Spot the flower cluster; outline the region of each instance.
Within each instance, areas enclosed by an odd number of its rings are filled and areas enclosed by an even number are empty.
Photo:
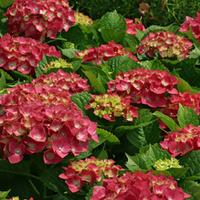
[[[57,90],[61,91],[65,91],[69,93],[70,94],[78,93],[80,92],[87,91],[91,88],[90,87],[87,83],[87,80],[80,77],[78,74],[74,73],[67,73],[61,70],[60,70],[55,73],[53,72],[47,75],[42,75],[38,78],[33,80],[33,82],[32,82],[35,86],[36,87],[42,87],[45,85],[49,87],[54,88]]]
[[[114,43],[116,42],[111,41],[106,44],[102,44],[101,46],[95,48],[91,48],[86,50],[81,51],[77,53],[77,57],[83,59],[83,62],[92,62],[96,64],[100,64],[103,62],[101,61],[106,61],[111,58],[118,56],[121,56],[126,55],[131,58],[135,61],[137,61],[137,59],[132,53],[125,49],[122,45],[118,44]]]
[[[173,132],[167,135],[165,135],[164,142],[163,140],[160,144],[162,148],[166,150],[174,157],[178,156],[182,156],[193,150],[199,150],[200,148],[200,126],[196,127],[192,125],[188,125],[188,126],[182,129],[177,131],[178,132]]]
[[[43,44],[35,40],[30,38],[18,37],[13,37],[8,34],[7,34],[0,38],[0,67],[5,69],[6,70],[16,70],[24,74],[28,74],[32,73],[37,65],[42,59],[44,55],[58,57],[60,57],[60,53],[58,52],[54,46],[48,46],[47,44]]]
[[[156,170],[163,171],[167,170],[171,168],[182,168],[182,166],[180,165],[178,160],[174,158],[168,159],[167,158],[165,159],[162,160],[162,159],[157,160],[154,164],[154,167]]]
[[[89,17],[88,16],[83,14],[84,13],[79,12],[75,12],[75,20],[76,24],[85,25],[92,25],[93,24],[93,20]]]
[[[136,19],[132,20],[134,19],[130,19],[126,18],[126,24],[127,28],[126,33],[133,35],[136,35],[137,31],[137,30],[144,31],[145,31],[145,28],[143,24],[138,20],[138,22]]]
[[[72,162],[68,167],[64,168],[65,172],[61,174],[60,175],[59,177],[64,180],[71,192],[76,192],[80,190],[82,186],[86,183],[91,184],[102,181],[102,176],[109,178],[115,177],[117,176],[119,171],[124,170],[120,167],[122,166],[114,165],[114,160],[106,160],[108,159],[102,160],[97,159],[94,157],[89,157],[91,158],[87,158],[84,160],[80,160],[76,162]]]
[[[44,70],[47,71],[53,69],[71,69],[73,68],[72,64],[61,58],[58,59],[53,61],[52,61],[43,67]]]
[[[109,200],[113,199],[118,200],[142,200],[146,199],[150,200],[150,199],[154,200],[161,199],[182,200],[186,199],[190,197],[190,195],[184,192],[182,188],[178,187],[177,183],[172,177],[168,177],[161,175],[154,175],[150,172],[146,173],[140,172],[131,173],[127,172],[122,176],[117,178],[107,179],[103,179],[103,186],[95,186],[93,192],[92,196],[90,200]]]
[[[130,95],[133,103],[145,104],[151,107],[161,107],[165,105],[166,105],[167,99],[166,95],[169,94],[173,94],[177,93],[177,91],[174,87],[178,82],[175,76],[173,76],[167,72],[165,71],[155,70],[151,70],[140,68],[124,73],[120,73],[116,76],[115,80],[110,81],[108,84],[108,89],[109,93],[116,93],[121,96],[125,96]]]
[[[168,104],[167,102],[166,107],[162,108],[161,111],[165,114],[173,118],[176,118],[177,113],[179,108],[179,104],[186,106],[192,109],[199,115],[200,113],[200,93],[191,94],[186,92],[182,93],[178,93],[174,95],[172,95],[169,99]]]
[[[70,153],[76,156],[83,152],[87,151],[89,141],[92,140],[98,142],[98,137],[96,134],[96,123],[90,121],[88,117],[84,117],[82,113],[70,99],[70,95],[67,91],[58,89],[55,87],[50,87],[44,84],[39,86],[32,84],[26,84],[22,85],[19,85],[9,89],[9,93],[1,96],[0,99],[1,108],[0,125],[1,134],[0,137],[0,148],[4,157],[8,159],[10,163],[17,163],[23,160],[24,155],[37,153],[44,151],[43,158],[46,164],[58,163],[59,162]]]
[[[94,109],[93,113],[97,116],[101,118],[103,118],[109,121],[114,121],[116,117],[122,117],[128,121],[131,121],[138,116],[137,109],[136,107],[131,106],[131,99],[132,98],[128,97],[123,98],[116,94],[104,94],[102,95],[93,95],[92,100],[91,98],[90,104],[86,107],[89,109]]]
[[[193,44],[187,39],[183,37],[177,35],[171,32],[153,32],[155,33],[151,33],[141,41],[141,43],[138,47],[136,51],[139,54],[144,54],[149,57],[153,57],[157,54],[163,58],[176,58],[180,60],[182,60],[188,57],[190,50],[191,49]]]
[[[46,37],[52,38],[52,39],[56,38],[57,33],[61,32],[63,30],[68,31],[71,26],[75,23],[74,12],[70,7],[67,0],[33,0],[35,1],[29,0],[16,0],[11,7],[7,10],[6,15],[8,18],[9,32],[16,35],[21,34],[25,35],[26,37],[30,37],[42,40]]]
[[[194,36],[199,42],[200,40],[200,12],[198,12],[196,17],[194,18],[193,18],[186,16],[185,22],[181,25],[180,30],[182,32],[186,32],[190,30],[191,29]]]

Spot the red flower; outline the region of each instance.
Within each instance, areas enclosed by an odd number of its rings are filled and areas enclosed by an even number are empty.
[[[70,27],[75,23],[74,12],[70,7],[67,0],[42,0],[44,1],[36,0],[35,1],[29,0],[16,0],[12,5],[7,11],[5,15],[8,17],[9,32],[12,34],[19,35],[17,34],[23,35],[37,39],[44,40],[46,36],[55,39],[57,34],[63,30],[68,31]]]
[[[177,113],[179,108],[179,104],[186,106],[192,109],[199,115],[200,113],[200,93],[192,94],[185,92],[183,93],[178,93],[174,95],[171,95],[168,102],[165,107],[161,109],[162,112],[167,115],[173,118],[176,118]]]
[[[138,21],[137,23],[137,19],[130,19],[126,18],[126,24],[127,28],[126,33],[133,35],[135,35],[137,32],[137,30],[144,31],[145,31],[145,28],[143,24],[138,20]]]
[[[183,37],[177,35],[171,32],[167,32],[161,31],[163,32],[157,32],[151,33],[146,37],[142,40],[140,46],[137,48],[136,53],[140,54],[144,54],[149,57],[153,57],[157,54],[158,54],[163,58],[176,58],[180,60],[182,60],[188,57],[190,50],[191,49],[193,44],[187,39]]]
[[[92,62],[96,64],[100,64],[103,62],[101,61],[106,61],[111,58],[118,56],[121,56],[126,55],[131,58],[135,61],[137,62],[138,61],[136,57],[130,52],[123,47],[122,45],[118,44],[114,43],[116,42],[110,41],[112,42],[108,42],[108,44],[102,44],[101,46],[94,48],[86,49],[88,50],[81,51],[77,53],[77,57],[79,57],[83,59],[83,62]]]
[[[86,158],[85,160],[81,160],[74,162],[70,163],[72,164],[65,168],[64,167],[65,172],[61,174],[60,174],[59,178],[64,179],[68,187],[71,192],[76,192],[80,190],[82,186],[86,183],[93,184],[96,182],[100,182],[102,179],[103,175],[108,178],[116,177],[118,173],[118,172],[123,169],[118,165],[114,165],[114,161],[112,160],[101,160],[94,158],[96,157],[92,157],[90,158]]]
[[[6,70],[16,70],[24,74],[29,74],[34,72],[34,70],[45,55],[49,56],[60,57],[60,53],[56,50],[56,48],[52,46],[48,46],[47,44],[43,44],[33,39],[21,37],[13,37],[8,34],[7,34],[0,38],[0,67],[5,69]]]
[[[146,173],[138,172],[132,173],[127,172],[123,176],[119,177],[115,177],[111,179],[103,179],[103,186],[95,186],[93,190],[93,194],[92,195],[91,200],[108,200],[112,199],[119,200],[138,200],[149,199],[156,200],[161,199],[182,200],[186,199],[190,197],[190,195],[186,193],[178,186],[176,181],[171,177],[167,177],[160,175],[154,175],[150,172]]]
[[[120,73],[116,76],[115,80],[110,81],[108,84],[108,89],[109,93],[117,93],[118,95],[127,96],[131,96],[132,98],[132,102],[134,103],[143,104],[147,105],[151,107],[161,107],[167,104],[167,99],[166,95],[168,94],[172,94],[177,93],[176,89],[174,88],[175,86],[178,82],[175,76],[170,75],[169,73],[165,71],[155,70],[149,70],[141,68],[124,73]]]
[[[186,32],[190,30],[191,29],[194,36],[199,42],[200,40],[200,12],[198,12],[196,17],[194,18],[193,18],[186,16],[185,22],[181,25],[180,30],[182,32]]]
[[[36,153],[45,150],[44,155],[44,161],[46,164],[50,164],[59,162],[70,153],[76,156],[88,150],[88,144],[90,140],[98,142],[98,137],[96,133],[96,123],[90,121],[87,117],[83,116],[82,112],[78,109],[76,105],[71,102],[70,95],[66,90],[56,87],[58,83],[56,78],[55,82],[49,85],[44,83],[39,86],[36,79],[33,84],[18,85],[10,89],[8,94],[2,95],[0,98],[0,103],[4,112],[0,117],[0,128],[2,132],[0,136],[0,147],[5,158],[8,158],[11,163],[16,163],[21,161],[24,155]],[[48,78],[44,76],[42,80],[48,80]],[[64,82],[64,78],[61,78]]]
[[[173,132],[167,135],[165,135],[164,142],[163,140],[160,144],[162,148],[166,150],[174,157],[178,156],[182,156],[193,150],[199,150],[200,148],[200,142],[199,144],[200,138],[200,126],[196,127],[192,125],[190,125],[176,132]]]
[[[74,73],[67,73],[61,70],[59,70],[59,71],[55,73],[51,73],[47,75],[42,75],[38,78],[33,80],[33,84],[37,87],[39,88],[40,87],[46,85],[50,87],[54,87],[58,90],[62,91],[66,91],[72,94],[90,90],[90,86],[87,84],[87,80],[84,79],[79,76],[78,74]]]

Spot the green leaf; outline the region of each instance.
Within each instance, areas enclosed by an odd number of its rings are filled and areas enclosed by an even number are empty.
[[[200,181],[200,150],[195,150],[191,152],[184,156],[180,158],[180,164],[184,166],[189,168],[188,171],[188,176],[198,176]]]
[[[114,12],[109,12],[107,13],[100,19],[99,24],[99,32],[100,32],[102,37],[105,42],[108,42],[113,40],[118,43],[119,42],[121,41],[125,34],[126,30],[126,24],[125,20],[123,16],[117,13],[117,11],[112,11]]]
[[[68,48],[70,49],[61,49],[62,54],[68,58],[72,58],[76,57],[76,54],[77,50],[72,48]]]
[[[6,200],[8,195],[10,191],[9,189],[8,191],[7,191],[2,192],[1,190],[0,195],[0,200]]]
[[[196,126],[200,125],[199,124],[199,119],[197,114],[191,109],[187,107],[183,106],[180,103],[179,105],[179,109],[177,115],[177,119],[181,128],[182,128],[190,124],[192,124]]]
[[[125,34],[125,36],[122,42],[123,44],[123,46],[127,46],[132,50],[130,51],[134,52],[139,44],[139,41],[135,35]]]
[[[187,181],[183,181],[185,182],[181,185],[185,192],[191,195],[191,198],[187,199],[190,200],[199,200],[200,198],[200,184],[194,181],[189,180],[185,180]]]
[[[108,142],[112,144],[119,144],[120,142],[118,138],[112,133],[106,130],[99,128],[97,128],[97,133],[100,138],[101,142],[103,140]]]
[[[97,92],[101,93],[105,93],[106,91],[106,89],[103,83],[102,84],[102,79],[103,79],[105,78],[98,73],[99,74],[97,74],[91,71],[83,71],[83,72],[87,77],[88,78],[91,85]]]
[[[112,58],[108,60],[107,64],[111,67],[111,71],[112,71],[114,77],[120,72],[125,72],[141,67],[140,64],[139,64],[132,59],[127,56],[118,56],[113,58]]]
[[[126,135],[127,138],[130,143],[134,146],[139,149],[144,146],[148,144],[153,144],[160,141],[161,139],[159,125],[156,119],[150,111],[146,109],[141,109],[139,112],[139,117],[134,121],[134,125],[129,125],[117,127],[115,131],[120,134],[122,135]]]
[[[15,0],[1,0],[0,3],[0,7],[2,8],[6,8],[10,6],[14,1]]]
[[[184,92],[194,92],[194,90],[190,85],[188,82],[183,79],[179,77],[177,77],[178,81],[179,81],[177,85],[177,87],[179,91],[179,92],[183,93]]]
[[[139,153],[133,156],[131,156],[127,155],[128,160],[126,164],[127,168],[132,171],[143,170],[149,170],[153,169],[153,166],[156,161],[160,159],[170,158],[171,157],[167,151],[162,150],[162,148],[157,144],[153,144],[155,145],[149,145],[142,149],[141,149]]]
[[[140,63],[145,69],[158,70],[163,70],[168,71],[167,67],[164,66],[160,60],[156,59],[152,60],[141,61]]]
[[[86,113],[86,111],[85,106],[88,105],[89,102],[91,97],[90,98],[90,94],[87,92],[81,92],[83,93],[78,93],[71,96],[72,101],[82,110],[85,115]]]
[[[152,114],[154,115],[160,119],[171,131],[175,131],[180,128],[172,118],[162,113],[162,112],[157,111]]]

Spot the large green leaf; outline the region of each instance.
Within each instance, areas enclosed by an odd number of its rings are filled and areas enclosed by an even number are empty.
[[[143,150],[142,148],[139,153],[133,156],[131,156],[127,155],[128,159],[126,166],[127,166],[129,170],[133,171],[142,170],[149,170],[153,169],[153,166],[156,161],[160,159],[169,158],[171,158],[170,157],[169,153],[161,149],[161,147],[157,144],[153,144],[155,145],[150,145],[146,146]]]
[[[127,56],[120,56],[112,58],[106,63],[111,67],[111,70],[114,78],[119,72],[125,72],[141,67],[139,63],[136,62],[132,59]]]
[[[123,38],[125,34],[126,30],[126,24],[125,20],[123,16],[117,13],[117,11],[112,11],[114,12],[109,12],[107,13],[100,19],[99,24],[99,32],[100,32],[103,39],[106,42],[114,40],[116,42],[120,42]]]
[[[71,96],[72,101],[82,110],[85,115],[86,113],[86,111],[85,106],[88,105],[90,98],[90,94],[87,92],[81,92],[83,93],[78,93]]]
[[[177,115],[177,117],[180,127],[182,127],[182,128],[190,124],[192,124],[196,126],[200,125],[199,124],[199,119],[197,114],[191,109],[187,107],[183,106],[180,103],[179,105],[179,109]]]
[[[15,0],[1,0],[0,3],[0,7],[2,8],[6,8],[11,5],[14,1]]]
[[[188,180],[187,180],[180,186],[182,186],[185,192],[191,195],[191,198],[187,199],[190,200],[199,200],[200,198],[200,184],[194,181]]]
[[[200,180],[200,150],[196,150],[189,153],[180,159],[180,161],[181,165],[182,165],[189,168],[188,171],[188,176],[190,176],[194,178],[195,179],[196,179]]]
[[[141,109],[139,112],[139,117],[134,121],[134,125],[131,125],[121,126],[117,128],[116,127],[116,132],[120,134],[120,135],[124,135],[125,134],[129,142],[137,148],[139,149],[144,146],[148,144],[153,144],[160,141],[161,139],[159,125],[156,119],[150,111],[146,109]]]
[[[180,128],[173,119],[166,115],[161,112],[157,111],[153,113],[153,114],[161,120],[171,131],[175,131]]]

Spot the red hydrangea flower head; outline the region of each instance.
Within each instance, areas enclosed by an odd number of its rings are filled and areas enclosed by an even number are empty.
[[[16,0],[12,5],[7,11],[5,15],[8,17],[9,32],[12,34],[18,35],[18,34],[33,38],[42,40],[46,37],[52,38],[52,39],[56,38],[57,33],[61,32],[63,30],[68,31],[71,26],[75,23],[74,12],[69,6],[68,0],[33,0],[35,1],[29,0]]]
[[[153,57],[157,54],[158,54],[162,57],[160,58],[176,58],[180,60],[182,60],[188,57],[190,50],[191,49],[193,44],[187,39],[183,37],[177,35],[171,32],[167,32],[161,31],[163,32],[153,32],[151,33],[141,41],[141,43],[138,47],[136,51],[139,54],[144,54],[148,56],[149,57]]]
[[[37,65],[42,59],[44,55],[57,57],[61,57],[60,52],[58,52],[54,46],[48,46],[47,44],[43,44],[35,40],[30,38],[18,37],[13,37],[8,34],[7,34],[0,38],[0,67],[4,68],[6,70],[16,70],[24,74],[28,74],[33,73],[35,68]]]
[[[161,109],[162,112],[167,115],[173,118],[176,118],[177,113],[179,108],[179,104],[186,106],[192,109],[199,115],[200,113],[200,93],[190,94],[192,93],[185,92],[183,93],[178,93],[174,95],[171,95],[169,100],[165,107]]]
[[[103,118],[109,121],[114,121],[116,117],[122,117],[126,120],[128,121],[132,121],[138,116],[137,109],[136,107],[131,106],[131,99],[132,98],[128,97],[123,98],[116,94],[104,94],[102,95],[93,95],[92,99],[91,99],[90,103],[87,107],[88,109],[92,109],[94,110],[93,113],[97,116],[101,118]]]
[[[96,182],[98,182],[102,181],[102,176],[104,176],[108,178],[116,177],[117,176],[119,171],[124,170],[120,167],[122,166],[114,165],[114,160],[110,160],[104,159],[105,160],[100,160],[94,157],[89,157],[91,158],[86,158],[85,160],[81,160],[74,162],[70,163],[72,164],[65,168],[64,167],[65,172],[61,174],[60,175],[59,177],[64,180],[71,192],[76,192],[80,190],[82,186],[86,183],[93,184]]]
[[[67,73],[61,70],[59,70],[59,71],[55,73],[53,72],[47,75],[42,75],[38,78],[33,80],[33,82],[32,82],[35,86],[36,87],[41,87],[45,85],[49,86],[50,87],[54,87],[58,90],[62,91],[66,91],[72,94],[90,90],[90,86],[87,84],[87,80],[80,77],[78,74],[74,73]]]
[[[103,179],[103,186],[96,186],[94,187],[92,196],[90,200],[109,200],[113,199],[118,200],[136,200],[151,199],[155,200],[159,199],[166,200],[164,199],[178,200],[182,200],[186,199],[190,197],[190,195],[184,192],[182,188],[178,187],[177,183],[172,177],[168,177],[161,175],[154,175],[150,172],[146,173],[140,172],[131,173],[127,172],[123,176],[119,177],[115,177],[111,179]]]
[[[193,150],[199,150],[200,148],[200,126],[196,127],[192,125],[188,125],[188,126],[176,132],[173,132],[167,135],[165,135],[164,142],[163,140],[160,144],[162,148],[166,150],[174,157],[178,156],[182,156],[189,152],[190,152]]]
[[[155,70],[151,70],[140,68],[124,73],[120,73],[116,76],[115,80],[110,81],[108,84],[108,89],[109,93],[116,93],[121,96],[131,96],[133,104],[134,103],[143,104],[147,105],[151,107],[161,107],[165,105],[166,105],[167,99],[166,95],[177,93],[177,91],[175,87],[178,82],[175,76],[172,75],[165,71]]]
[[[126,24],[127,28],[126,33],[133,35],[136,35],[137,31],[137,30],[144,31],[145,31],[145,27],[144,26],[139,20],[136,19],[132,20],[134,19],[130,19],[126,18]]]
[[[138,61],[136,57],[130,52],[124,48],[121,44],[118,44],[113,41],[111,41],[106,44],[102,44],[102,45],[98,47],[92,48],[82,51],[81,51],[77,53],[77,57],[82,58],[83,60],[83,62],[92,62],[96,64],[100,64],[103,62],[101,61],[106,61],[111,58],[118,56],[121,56],[126,55],[131,58],[135,61],[137,62]]]
[[[200,42],[200,12],[198,12],[196,17],[194,18],[186,16],[186,18],[183,24],[181,25],[180,30],[182,32],[186,32],[190,30],[191,29],[193,34],[196,39]]]
[[[43,157],[46,164],[58,163],[66,156],[71,153],[76,156],[83,152],[87,151],[88,147],[88,143],[92,140],[98,142],[98,137],[96,133],[96,123],[90,121],[88,117],[84,117],[82,113],[70,99],[70,95],[67,91],[58,89],[55,87],[50,87],[47,85],[39,86],[32,84],[25,84],[16,86],[10,89],[8,94],[2,95],[0,98],[0,103],[2,107],[3,113],[0,117],[0,128],[1,132],[0,139],[0,148],[4,157],[9,160],[10,163],[18,163],[23,159],[24,155],[37,153],[44,151]]]

